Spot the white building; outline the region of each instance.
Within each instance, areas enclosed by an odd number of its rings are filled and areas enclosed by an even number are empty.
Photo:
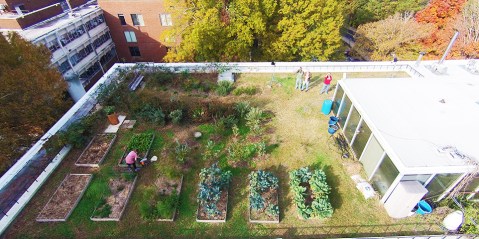
[[[430,61],[423,66],[415,68],[425,77],[401,78],[340,79],[336,89],[333,102],[333,112],[340,120],[340,125],[346,139],[357,157],[363,165],[369,181],[381,196],[381,202],[387,204],[389,198],[395,191],[400,182],[409,181],[416,181],[428,191],[423,197],[432,200],[441,200],[469,173],[477,171],[479,155],[479,75],[468,61],[447,61],[448,69],[444,75],[431,70],[435,66]],[[470,199],[475,198],[479,189],[479,177],[462,190],[467,192]]]
[[[76,101],[85,94],[85,88],[89,88],[93,82],[101,77],[100,72],[104,74],[116,57],[115,47],[104,19],[103,12],[96,3],[90,3],[78,7],[52,18],[29,27],[22,30],[17,30],[20,35],[26,39],[36,44],[44,44],[52,53],[51,63],[56,66],[69,84],[69,91],[73,99]],[[9,29],[2,29],[5,33]]]

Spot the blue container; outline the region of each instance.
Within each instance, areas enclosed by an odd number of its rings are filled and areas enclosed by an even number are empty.
[[[332,134],[331,135],[335,133],[338,129],[338,126],[334,125],[330,125],[328,129],[328,133]]]
[[[331,116],[328,124],[330,125],[334,125],[338,123],[339,120],[340,119],[334,116]]]
[[[416,211],[416,213],[421,215],[428,214],[432,212],[432,207],[424,200],[422,200],[417,204],[418,208]]]
[[[326,100],[324,100],[323,103],[321,111],[323,114],[328,115],[330,114],[332,107],[332,105],[333,101],[328,99]]]

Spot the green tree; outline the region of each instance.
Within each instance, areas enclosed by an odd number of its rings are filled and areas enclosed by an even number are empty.
[[[342,1],[332,0],[280,0],[280,13],[282,17],[278,24],[277,28],[280,35],[277,41],[273,43],[273,47],[271,50],[271,55],[280,60],[285,61],[310,61],[314,57],[320,60],[329,60],[334,53],[340,48],[341,44],[340,28],[343,24],[343,11],[344,5]]]
[[[384,19],[396,13],[411,12],[416,12],[420,10],[425,7],[429,0],[403,0],[399,1],[395,0],[347,0],[346,11],[348,14],[348,24],[355,27],[359,26],[359,25]]]
[[[58,71],[50,63],[51,55],[46,47],[35,45],[23,39],[17,33],[12,33],[6,38],[0,36],[0,80],[1,84],[0,91],[0,172],[3,172],[39,137],[71,106],[71,101],[65,100],[65,93],[67,85]]]
[[[416,58],[420,48],[418,45],[420,39],[428,36],[430,31],[434,28],[429,24],[419,24],[412,18],[412,14],[395,14],[395,15],[379,21],[362,25],[359,27],[356,33],[356,42],[352,50],[357,54],[369,60],[383,60],[392,59],[390,55],[395,52],[399,59],[408,60],[412,60]]]

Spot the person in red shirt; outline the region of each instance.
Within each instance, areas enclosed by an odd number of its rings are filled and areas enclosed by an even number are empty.
[[[136,148],[134,149],[126,156],[125,161],[128,166],[129,169],[133,171],[139,171],[140,169],[136,167],[136,161],[138,157]]]
[[[331,73],[328,73],[325,77],[322,88],[321,87],[320,94],[326,93],[327,94],[330,87],[330,86],[332,79]]]

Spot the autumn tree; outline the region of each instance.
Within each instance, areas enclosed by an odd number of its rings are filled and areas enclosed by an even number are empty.
[[[423,23],[430,23],[435,25],[439,29],[444,28],[447,23],[452,19],[459,14],[466,0],[431,0],[427,6],[422,10],[418,12],[415,17],[418,22]]]
[[[434,27],[428,24],[419,24],[412,18],[412,14],[395,14],[395,15],[380,21],[369,23],[359,26],[356,35],[356,42],[352,50],[365,58],[372,60],[386,60],[391,59],[391,54],[394,53],[401,59],[406,60],[412,60],[416,58],[420,49],[417,44],[419,40],[429,35],[429,31]]]
[[[35,45],[23,39],[17,33],[12,33],[6,38],[0,36],[0,80],[1,84],[0,91],[0,169],[2,173],[40,136],[66,111],[71,103],[64,99],[67,85],[58,71],[50,63],[51,55],[46,47]]]
[[[339,49],[342,43],[339,28],[343,26],[343,14],[344,2],[335,0],[280,0],[280,9],[281,19],[277,26],[279,34],[279,39],[272,44],[271,54],[275,59],[285,61],[310,61],[314,58],[325,61],[330,59],[333,54]]]
[[[457,44],[458,52],[461,56],[468,58],[475,58],[479,57],[479,0],[469,0],[465,5],[460,16],[457,19],[453,27],[460,32],[459,39]]]

